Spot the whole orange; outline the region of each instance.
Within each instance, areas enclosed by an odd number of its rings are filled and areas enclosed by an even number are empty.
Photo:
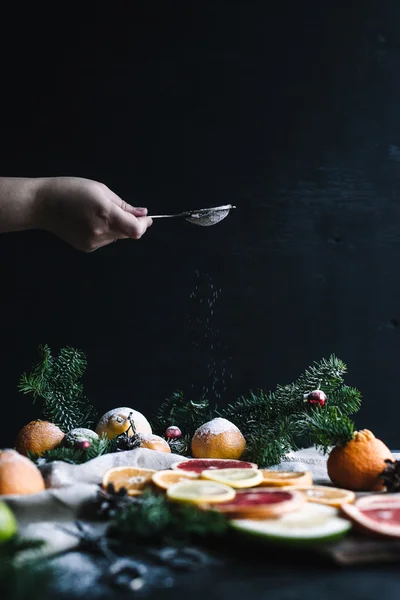
[[[161,452],[171,453],[170,447],[166,440],[159,436],[154,434],[150,435],[139,434],[138,437],[141,441],[140,448],[145,448],[150,449]]]
[[[200,426],[194,433],[191,444],[192,454],[194,458],[240,459],[246,448],[246,442],[244,437],[237,426],[226,419],[218,417]]]
[[[18,452],[25,455],[32,453],[40,456],[46,451],[56,448],[64,439],[65,435],[57,425],[47,421],[35,420],[24,426],[19,432],[15,442],[15,447]]]
[[[23,495],[38,493],[45,489],[45,484],[41,473],[35,464],[31,460],[12,449],[0,450],[0,495],[14,494]]]
[[[385,487],[379,477],[386,467],[385,460],[394,458],[390,450],[381,440],[377,439],[371,431],[365,429],[354,433],[353,439],[344,445],[335,446],[328,457],[327,466],[328,475],[335,486],[355,491],[374,491],[381,490]]]

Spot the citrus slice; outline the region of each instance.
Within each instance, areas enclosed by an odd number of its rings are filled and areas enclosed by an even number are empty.
[[[356,500],[355,505],[359,508],[395,508],[400,507],[400,494],[381,493],[383,494],[375,494],[361,497]]]
[[[154,470],[134,467],[124,467],[122,466],[109,469],[103,476],[102,485],[105,490],[111,484],[116,492],[124,488],[127,490],[128,495],[132,496],[140,494],[145,487],[152,481],[152,477],[155,472]]]
[[[230,518],[251,518],[258,519],[279,517],[285,513],[297,510],[306,502],[303,495],[297,492],[262,488],[253,488],[255,489],[238,491],[233,499],[216,506],[215,509],[225,514]],[[202,505],[202,508],[215,508]]]
[[[279,471],[267,470],[263,469],[261,472],[263,476],[263,480],[260,485],[272,487],[280,487],[296,485],[306,486],[313,484],[311,473],[308,471],[301,472]]]
[[[305,503],[298,511],[283,515],[280,519],[253,520],[247,519],[235,519],[230,522],[234,529],[247,534],[263,538],[267,541],[277,544],[281,544],[302,546],[313,545],[317,543],[330,542],[342,538],[351,528],[351,523],[346,519],[340,517],[336,508],[329,506]]]
[[[303,494],[306,500],[310,502],[327,505],[335,507],[340,507],[344,504],[353,503],[356,497],[354,492],[348,490],[326,486],[318,486],[314,485],[312,486],[293,486],[293,488],[284,488],[287,489],[294,489]]]
[[[217,470],[210,469],[206,470],[201,473],[201,478],[226,484],[234,488],[250,488],[259,485],[263,478],[261,471],[253,469],[233,468],[228,468],[224,469],[215,469]]]
[[[198,474],[202,473],[202,471],[210,469],[239,468],[257,469],[258,468],[256,464],[249,462],[237,460],[204,458],[205,459],[191,459],[175,463],[170,468],[187,472],[190,471]]]
[[[166,493],[169,498],[177,501],[199,503],[206,503],[210,504],[221,503],[231,500],[235,497],[235,490],[231,487],[221,483],[197,479],[198,480],[191,480],[181,481],[172,485],[168,488]]]
[[[400,503],[396,502],[397,506],[393,503],[392,506],[381,504],[382,505],[361,506],[350,504],[346,504],[342,506],[342,510],[347,517],[353,522],[357,529],[365,533],[370,534],[400,539]]]
[[[185,480],[190,480],[198,478],[198,475],[189,472],[187,473],[168,469],[166,470],[162,470],[155,472],[152,476],[152,480],[155,485],[162,489],[166,490],[172,485],[178,482]]]

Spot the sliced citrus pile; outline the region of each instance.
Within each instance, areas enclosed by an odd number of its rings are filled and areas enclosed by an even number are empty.
[[[310,502],[327,505],[335,507],[340,507],[344,504],[354,503],[355,499],[355,495],[354,492],[348,490],[326,486],[296,486],[292,488],[285,488],[288,489],[294,489],[303,494],[306,500]]]
[[[225,468],[227,469],[206,470],[201,473],[201,478],[226,484],[234,488],[250,488],[259,485],[263,478],[261,471],[253,469],[239,468]]]
[[[225,459],[220,459],[205,458],[201,459],[191,459],[175,463],[170,467],[175,470],[179,470],[187,472],[189,471],[200,474],[203,470],[212,469],[237,468],[257,469],[257,465],[253,463],[245,461]]]
[[[233,528],[247,534],[264,538],[267,541],[281,544],[301,546],[312,545],[316,543],[328,542],[340,539],[351,529],[351,523],[346,519],[340,517],[336,508],[329,506],[306,504],[298,510],[284,515],[278,519],[253,520],[247,519],[232,520],[231,524]]]
[[[169,469],[165,470],[161,470],[156,472],[152,475],[152,480],[155,485],[162,489],[166,490],[172,485],[181,481],[186,480],[190,480],[197,479],[199,475],[188,472],[186,473]]]
[[[261,472],[264,478],[260,485],[272,487],[283,487],[295,485],[306,486],[313,484],[311,473],[309,471],[299,472],[264,470],[264,468]]]
[[[102,485],[105,490],[111,484],[117,492],[123,488],[127,490],[128,495],[139,495],[145,487],[152,481],[152,477],[155,472],[154,470],[134,467],[115,467],[108,470],[103,476]]]
[[[273,518],[279,517],[285,513],[297,510],[306,502],[303,495],[294,491],[286,491],[262,488],[254,488],[251,490],[242,490],[237,492],[234,498],[215,507],[219,511],[225,514],[230,518],[256,519]],[[208,507],[203,505],[203,509]]]
[[[166,494],[169,498],[173,500],[185,502],[191,502],[199,504],[205,503],[210,504],[222,503],[231,500],[235,497],[235,490],[231,487],[224,484],[205,480],[195,479],[178,482],[168,487]]]

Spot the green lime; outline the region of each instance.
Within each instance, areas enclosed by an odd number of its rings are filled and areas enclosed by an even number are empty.
[[[13,513],[6,503],[0,501],[0,543],[4,542],[12,538],[16,534],[18,529],[17,522]]]
[[[351,528],[351,523],[347,520],[340,517],[337,509],[330,506],[308,503],[297,511],[283,515],[277,519],[254,520],[246,519],[232,520],[231,524],[234,529],[247,534],[262,538],[269,542],[293,545],[310,545],[341,539]]]

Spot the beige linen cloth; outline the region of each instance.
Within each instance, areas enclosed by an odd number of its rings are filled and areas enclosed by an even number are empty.
[[[21,534],[45,541],[41,551],[46,556],[51,556],[71,550],[79,545],[79,538],[65,531],[64,527],[70,531],[76,531],[74,521],[78,516],[81,508],[89,501],[95,499],[104,473],[111,467],[122,466],[135,466],[157,470],[170,468],[173,463],[187,459],[177,455],[164,453],[146,449],[134,449],[136,450],[115,453],[102,456],[80,465],[73,465],[57,461],[40,467],[48,488],[41,493],[28,496],[6,496],[2,497],[13,510],[18,520]],[[309,470],[312,474],[315,483],[325,484],[329,483],[326,467],[326,457],[313,447],[291,453],[278,465],[270,468],[292,471],[300,471]],[[100,533],[106,525],[95,524],[95,531]],[[394,454],[395,458],[400,458],[400,454]],[[29,558],[29,550],[24,557]]]

